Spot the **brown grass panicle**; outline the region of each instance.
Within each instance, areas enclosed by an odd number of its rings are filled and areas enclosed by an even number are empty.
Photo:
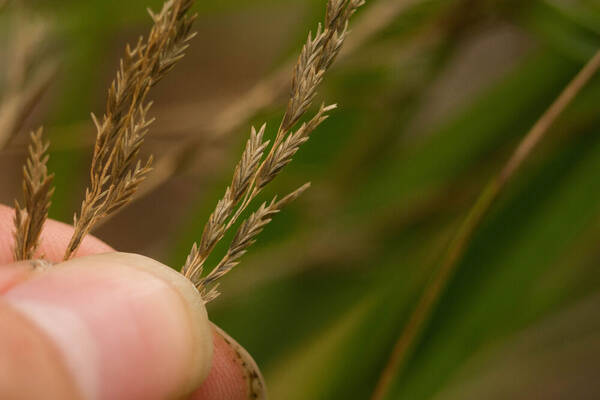
[[[101,120],[92,115],[97,133],[90,170],[90,185],[87,189],[79,214],[74,217],[74,233],[64,255],[65,260],[70,258],[77,250],[84,236],[89,233],[99,220],[113,213],[130,202],[138,187],[151,169],[152,157],[143,163],[138,159],[140,149],[152,120],[146,118],[152,103],[146,99],[150,89],[168,73],[183,56],[190,40],[195,34],[190,31],[197,15],[188,15],[194,0],[167,0],[159,13],[149,12],[155,24],[146,39],[140,38],[135,47],[126,46],[126,55],[121,61],[117,75],[109,89],[105,113]]]
[[[263,228],[283,206],[300,195],[308,186],[307,184],[278,202],[274,199],[271,203],[262,205],[246,220],[242,223],[225,256],[205,278],[201,278],[205,262],[216,245],[237,220],[243,212],[268,183],[272,181],[291,160],[302,144],[307,141],[311,133],[328,117],[328,113],[334,109],[335,105],[322,105],[316,114],[294,131],[296,126],[312,105],[318,87],[322,81],[325,73],[335,60],[348,33],[348,24],[351,17],[365,0],[328,0],[324,25],[319,24],[315,34],[310,33],[294,68],[290,95],[286,109],[274,140],[266,156],[263,155],[271,142],[263,140],[265,129],[264,124],[258,132],[253,128],[242,157],[235,169],[232,182],[206,223],[199,244],[194,244],[190,253],[182,269],[182,273],[192,281],[202,293],[205,301],[210,301],[218,295],[214,282],[234,267]]]
[[[47,218],[52,196],[54,189],[52,185],[54,175],[48,175],[47,164],[49,157],[47,153],[49,143],[43,141],[42,134],[44,129],[40,128],[36,131],[31,133],[31,142],[28,148],[28,157],[23,169],[23,175],[22,188],[24,201],[22,206],[15,199],[15,216],[14,221],[15,229],[14,233],[15,243],[13,252],[15,261],[32,259],[38,246],[40,234]]]

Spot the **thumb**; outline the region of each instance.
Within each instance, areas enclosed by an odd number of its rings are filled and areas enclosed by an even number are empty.
[[[33,273],[26,279],[6,289],[0,300],[0,398],[147,399],[179,398],[191,393],[208,375],[212,360],[213,338],[204,304],[194,286],[178,273],[159,263],[143,256],[119,253],[108,253],[71,260],[55,266],[43,272]]]

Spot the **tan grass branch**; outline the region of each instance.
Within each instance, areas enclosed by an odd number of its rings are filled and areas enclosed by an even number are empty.
[[[546,134],[551,126],[600,68],[600,51],[598,51],[568,85],[522,140],[517,148],[498,175],[494,177],[481,194],[469,212],[447,249],[440,267],[427,285],[400,336],[394,346],[387,362],[380,376],[370,400],[383,400],[389,391],[392,381],[401,371],[414,348],[433,311],[466,250],[474,233],[487,214],[506,185],[527,159]]]
[[[289,164],[301,145],[307,141],[310,135],[327,117],[328,113],[336,107],[322,105],[314,116],[295,130],[293,130],[311,106],[319,86],[325,74],[339,53],[348,31],[348,24],[351,17],[364,2],[363,0],[328,0],[324,26],[320,25],[314,35],[310,33],[293,70],[291,89],[288,104],[274,140],[267,155],[262,157],[270,143],[263,140],[265,124],[258,132],[253,128],[245,150],[235,170],[232,182],[210,216],[198,245],[194,244],[181,273],[193,281],[204,296],[205,301],[211,301],[217,294],[215,288],[207,287],[232,268],[254,240],[246,240],[241,251],[235,238],[222,264],[218,264],[205,278],[201,278],[205,263],[214,248],[266,185],[276,178],[284,167]],[[256,224],[254,231],[260,231],[274,213],[283,205],[296,197],[309,186],[304,186],[279,202],[272,201],[269,206],[263,205],[241,227],[249,228],[248,224]],[[232,254],[237,255],[232,262]]]
[[[47,165],[49,157],[47,153],[49,144],[43,142],[42,133],[42,127],[35,132],[31,132],[31,142],[28,149],[28,157],[23,170],[23,177],[22,188],[24,201],[22,206],[15,200],[15,217],[14,222],[15,228],[14,235],[15,243],[13,252],[15,261],[32,259],[38,246],[40,234],[47,218],[53,192],[52,184],[53,176],[48,174]]]
[[[266,225],[271,222],[272,217],[288,204],[297,198],[311,186],[309,182],[290,194],[278,201],[276,196],[270,203],[264,203],[244,221],[240,225],[231,243],[227,252],[212,271],[205,277],[194,276],[193,279],[197,282],[196,285],[199,289],[205,302],[209,302],[215,299],[220,293],[217,291],[218,283],[211,287],[211,285],[239,264],[241,258],[247,251],[249,247],[255,243],[257,237]]]
[[[187,14],[194,0],[167,0],[159,13],[149,12],[154,23],[147,38],[140,38],[134,47],[127,45],[125,55],[121,61],[116,77],[109,89],[104,117],[100,119],[92,115],[97,132],[90,170],[90,185],[86,190],[79,214],[74,217],[74,232],[63,258],[68,259],[75,253],[83,238],[102,219],[114,213],[131,201],[136,191],[151,169],[152,157],[143,163],[138,159],[141,146],[153,120],[146,118],[152,103],[147,99],[150,89],[168,73],[183,56],[189,41],[194,35],[191,28],[196,16]]]

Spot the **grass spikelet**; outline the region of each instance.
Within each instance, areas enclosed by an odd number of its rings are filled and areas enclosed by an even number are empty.
[[[294,68],[290,95],[286,109],[274,140],[267,155],[263,158],[263,154],[270,143],[261,141],[265,130],[264,124],[259,133],[253,129],[250,139],[234,173],[232,184],[227,189],[223,198],[219,200],[204,229],[199,245],[194,245],[182,269],[183,274],[194,282],[204,296],[205,301],[209,301],[217,295],[215,287],[208,287],[238,264],[240,258],[277,211],[285,204],[299,196],[308,186],[306,185],[278,202],[274,199],[271,203],[262,205],[241,225],[227,254],[205,278],[201,278],[206,260],[215,246],[236,222],[249,205],[269,182],[276,178],[283,168],[289,164],[301,145],[307,141],[311,133],[325,120],[336,105],[322,106],[314,116],[295,130],[293,130],[311,106],[326,72],[337,56],[347,35],[349,19],[364,2],[364,0],[328,0],[324,26],[320,24],[314,34],[309,34]]]
[[[286,137],[282,142],[278,144],[264,161],[256,177],[256,190],[261,190],[279,174],[282,169],[292,161],[293,157],[299,149],[302,144],[308,141],[310,134],[324,121],[329,117],[327,113],[337,108],[337,104],[328,106],[322,105],[320,109],[312,119],[306,123],[302,124],[300,128]]]
[[[23,169],[23,176],[22,187],[24,202],[24,207],[15,200],[15,216],[14,221],[15,227],[14,236],[15,240],[14,255],[15,261],[32,259],[38,246],[40,234],[47,218],[53,192],[52,184],[53,176],[48,174],[47,165],[49,157],[47,153],[49,142],[44,143],[42,136],[44,130],[40,128],[36,131],[31,133],[31,142],[28,148],[28,157]]]
[[[139,186],[151,169],[152,157],[144,163],[138,160],[140,149],[153,119],[146,118],[152,103],[146,99],[150,89],[168,73],[183,56],[189,41],[195,35],[190,31],[196,15],[187,15],[194,0],[168,0],[159,13],[149,12],[154,24],[146,40],[140,38],[135,47],[127,46],[125,55],[121,62],[115,79],[109,87],[105,115],[100,119],[92,115],[97,133],[90,170],[90,185],[87,190],[79,214],[74,216],[75,231],[65,252],[64,259],[69,259],[76,251],[85,235],[90,232],[99,220],[117,211],[130,202]]]

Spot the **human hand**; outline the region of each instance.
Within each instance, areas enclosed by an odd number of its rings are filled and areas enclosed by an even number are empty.
[[[199,296],[191,284],[178,273],[146,257],[117,252],[92,236],[85,238],[75,260],[47,268],[32,261],[13,262],[12,251],[13,209],[0,205],[0,399],[159,399],[186,398],[196,400],[213,400],[262,399],[262,377],[248,354],[219,329],[208,325],[204,308],[198,306]],[[41,239],[39,251],[49,262],[59,262],[72,232],[72,227],[55,221],[47,221]]]

